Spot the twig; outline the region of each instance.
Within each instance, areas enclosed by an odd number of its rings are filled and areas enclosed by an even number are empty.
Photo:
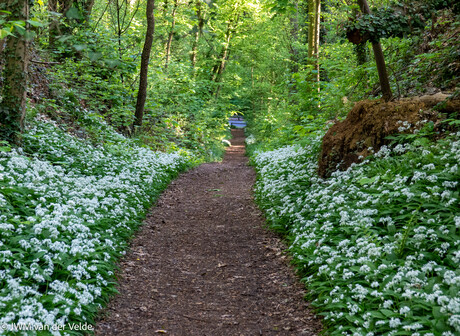
[[[189,319],[194,320],[200,321],[203,322],[209,322],[207,323],[211,322],[211,321],[203,319],[193,317],[179,313],[178,314]]]
[[[31,59],[33,60],[30,60],[30,62],[40,64],[61,64],[61,62],[47,62],[35,60]]]

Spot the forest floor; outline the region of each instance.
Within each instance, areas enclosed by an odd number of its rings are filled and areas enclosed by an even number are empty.
[[[157,334],[227,336],[246,335],[316,335],[321,329],[321,321],[312,313],[303,297],[305,293],[284,252],[285,247],[274,233],[267,230],[263,216],[253,200],[252,187],[255,181],[255,172],[247,163],[244,146],[244,135],[242,130],[233,130],[232,146],[227,149],[223,162],[204,164],[182,175],[170,185],[147,217],[143,226],[131,243],[131,248],[120,264],[120,270],[117,276],[119,293],[102,313],[96,325],[96,335],[153,335]]]

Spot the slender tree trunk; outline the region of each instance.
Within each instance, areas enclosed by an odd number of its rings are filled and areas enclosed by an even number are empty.
[[[2,102],[0,108],[0,137],[11,142],[19,142],[20,136],[24,126],[24,120],[26,109],[27,77],[28,57],[28,43],[26,34],[21,34],[15,30],[15,36],[8,36],[7,43],[4,51],[5,61],[5,65],[3,73],[4,81],[2,92]],[[26,21],[29,17],[29,0],[8,0],[7,9],[11,13],[10,20],[21,21]],[[29,30],[26,24],[26,32]]]
[[[118,57],[120,61],[122,61],[122,57],[123,51],[122,44],[123,24],[121,16],[121,7],[122,7],[118,0],[116,0],[116,13],[117,33],[118,53]],[[121,82],[124,83],[124,77],[122,72],[121,71],[120,76]],[[125,14],[126,16],[127,9],[125,6]]]
[[[309,22],[308,37],[308,59],[310,64],[313,65],[316,71],[315,81],[318,83],[317,87],[318,93],[320,90],[320,74],[319,55],[320,33],[321,6],[321,0],[309,0],[308,13]]]
[[[314,48],[314,44],[315,38],[314,40],[314,35],[315,27],[314,29],[315,24],[314,19],[314,1],[316,0],[308,0],[308,57],[310,62],[313,55]]]
[[[147,28],[145,40],[143,49],[141,57],[141,64],[140,75],[139,88],[137,98],[136,109],[135,114],[135,118],[133,126],[142,126],[147,90],[148,65],[149,63],[151,50],[153,42],[153,37],[155,26],[154,10],[155,6],[155,0],[148,0],[147,3],[146,15],[147,19]]]
[[[232,32],[233,28],[232,26],[233,20],[230,20],[230,21],[227,26],[227,30],[225,34],[226,38],[225,42],[217,63],[213,66],[211,81],[218,82],[220,82],[221,78],[222,75],[225,68],[226,62],[228,58],[228,54],[232,36]],[[238,16],[236,20],[236,22],[238,22],[239,16]]]
[[[122,51],[121,40],[122,32],[121,13],[121,7],[119,1],[120,0],[116,0],[116,11],[117,29],[117,33],[118,51],[120,61],[122,57]]]
[[[228,48],[227,51],[224,61],[226,62],[221,63],[222,68],[219,68],[219,71],[217,76],[215,80],[215,83],[219,83],[221,82],[224,70],[225,70],[226,63],[228,60],[230,55],[230,51]],[[222,85],[220,84],[217,87],[215,94],[216,99],[219,95],[220,90]]]
[[[173,9],[171,15],[172,20],[171,24],[171,28],[169,34],[167,43],[166,48],[165,68],[166,69],[168,68],[171,50],[172,40],[174,36],[175,22],[175,18],[176,12],[178,5],[178,0],[175,0]]]
[[[321,8],[321,4],[320,0],[309,0],[308,18],[309,22],[308,35],[308,58],[312,64],[314,58],[318,59],[319,55],[320,19]],[[315,63],[315,67],[319,66],[317,60]]]
[[[225,45],[222,50],[221,54],[219,58],[219,62],[215,65],[213,73],[213,81],[218,82],[220,82],[223,71],[224,71],[227,59],[231,40],[231,32],[228,32]]]
[[[200,35],[201,35],[204,22],[201,11],[201,2],[202,1],[198,0],[196,2],[196,12],[198,23],[196,30],[192,47],[192,51],[190,57],[193,69],[194,68],[195,68],[197,60],[197,52]]]
[[[212,79],[210,80],[220,84],[226,65],[227,60],[228,62],[230,50],[230,45],[233,34],[235,32],[239,22],[240,14],[236,14],[235,18],[230,20],[227,27],[226,36],[226,40],[219,59],[218,63],[214,66],[213,71]],[[216,89],[215,96],[217,97],[221,88],[221,85],[218,85]]]
[[[199,32],[198,29],[195,33],[192,49],[190,57],[191,63],[193,68],[195,68],[197,60],[197,51],[199,39]]]
[[[315,65],[317,73],[316,74],[316,80],[318,84],[318,92],[320,92],[320,88],[319,84],[320,80],[320,73],[319,54],[320,34],[320,30],[321,8],[321,1],[319,0],[315,0],[315,9],[314,18],[315,16],[314,25],[314,36],[315,42],[314,47]]]
[[[6,41],[6,37],[2,39],[0,39],[0,55],[1,55],[5,47]]]
[[[386,101],[392,100],[392,93],[387,72],[383,53],[381,45],[379,41],[372,41],[372,45],[375,59],[379,77],[379,80],[382,92],[383,99]],[[371,14],[370,9],[366,0],[356,0],[363,14]]]
[[[294,6],[295,4],[295,12],[291,14],[290,20],[291,26],[291,35],[293,43],[291,43],[291,45],[289,49],[290,54],[291,64],[290,68],[292,73],[297,73],[299,69],[298,67],[299,61],[299,52],[295,44],[295,43],[299,41],[299,16],[298,1],[295,1]]]

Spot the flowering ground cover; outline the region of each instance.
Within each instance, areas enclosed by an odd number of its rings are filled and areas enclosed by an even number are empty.
[[[136,229],[147,209],[172,178],[192,164],[192,159],[188,153],[156,153],[112,132],[106,142],[95,147],[87,141],[78,139],[49,124],[39,123],[25,134],[23,148],[12,149],[4,144],[0,149],[0,335],[69,335],[83,333],[66,327],[73,323],[91,323],[97,309],[114,291],[113,274],[117,257],[123,254],[129,238]],[[12,331],[13,323],[30,327],[34,325],[36,330]]]
[[[460,334],[460,208],[459,204],[460,156],[460,133],[433,143],[420,136],[413,141],[382,148],[377,154],[358,165],[354,165],[345,172],[335,172],[329,180],[317,177],[317,159],[321,138],[314,139],[306,146],[289,146],[270,151],[252,153],[252,161],[258,172],[256,191],[257,199],[273,228],[283,231],[287,236],[294,259],[304,278],[315,306],[323,317],[331,335],[434,335],[451,336]]]

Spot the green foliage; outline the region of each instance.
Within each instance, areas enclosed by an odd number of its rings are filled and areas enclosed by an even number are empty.
[[[351,18],[344,27],[346,32],[359,31],[362,36],[367,35],[370,41],[376,41],[382,38],[392,37],[394,36],[401,37],[410,32],[409,22],[409,18],[401,13],[396,12],[392,9],[382,8],[375,13],[368,15],[369,14],[361,15],[356,18]],[[423,26],[420,21],[419,25]]]

